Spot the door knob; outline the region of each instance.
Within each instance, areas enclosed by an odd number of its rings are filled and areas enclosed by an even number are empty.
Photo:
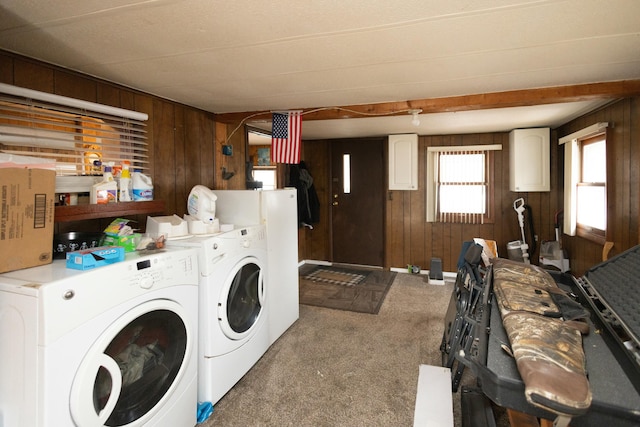
[[[336,201],[335,201],[331,204],[334,206],[338,206],[339,203]]]

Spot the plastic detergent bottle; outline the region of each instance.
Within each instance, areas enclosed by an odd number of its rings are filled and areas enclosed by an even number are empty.
[[[133,200],[132,193],[132,185],[131,178],[128,161],[124,161],[122,167],[120,178],[119,187],[119,194],[118,201],[123,202],[128,202]]]
[[[112,175],[112,164],[104,166],[103,180],[100,182],[93,185],[90,194],[90,204],[104,204],[116,202],[118,195],[118,186]]]
[[[132,187],[133,201],[148,201],[153,200],[153,186],[151,178],[145,175],[141,172],[139,170],[135,170],[132,175]]]

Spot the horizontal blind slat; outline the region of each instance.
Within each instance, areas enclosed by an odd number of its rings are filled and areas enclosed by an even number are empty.
[[[104,163],[120,164],[126,160],[130,161],[132,169],[147,170],[149,165],[147,134],[145,121],[148,115],[117,108],[30,90],[4,84],[0,84],[0,148],[4,153],[34,156],[56,160],[58,174],[93,174],[97,171],[92,162],[97,159]]]
[[[484,220],[484,215],[486,208],[486,193],[483,189],[482,202],[485,207],[481,207],[477,192],[473,187],[487,187],[485,164],[487,152],[475,146],[470,149],[466,147],[452,147],[440,148],[437,152],[437,190],[438,194],[437,217],[439,221],[467,224],[482,224]],[[470,190],[464,190],[467,186]],[[446,200],[440,199],[446,196]]]

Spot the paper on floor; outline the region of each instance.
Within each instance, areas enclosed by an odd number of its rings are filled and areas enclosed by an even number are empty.
[[[453,418],[453,408],[451,386],[451,372],[449,368],[427,365],[420,365],[417,390],[416,402],[414,416],[414,427],[445,427],[454,425]]]

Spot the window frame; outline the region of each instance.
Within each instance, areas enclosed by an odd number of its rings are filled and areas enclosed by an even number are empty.
[[[564,208],[563,233],[572,236],[578,236],[594,242],[602,244],[606,242],[606,236],[611,232],[607,217],[606,224],[607,228],[602,235],[598,233],[592,233],[585,229],[578,231],[577,216],[577,186],[581,178],[581,143],[594,137],[598,137],[604,135],[605,143],[610,141],[609,122],[599,122],[594,124],[559,139],[559,145],[564,145],[565,156],[564,161]],[[605,189],[606,200],[608,205],[610,187],[611,183],[609,177],[612,172],[607,166],[607,185]],[[607,144],[606,152],[610,151],[610,144]]]
[[[263,186],[263,190],[273,190],[278,189],[278,182],[277,166],[254,166],[252,171],[252,175],[255,181],[260,181],[260,179],[256,178],[256,172],[269,172],[273,174],[274,183],[273,188],[269,188],[269,186]],[[264,185],[264,181],[263,184]]]
[[[502,145],[498,144],[491,145],[455,146],[441,146],[427,147],[426,190],[427,216],[426,221],[436,223],[467,224],[489,224],[495,222],[494,206],[495,198],[495,185],[494,168],[495,156],[493,152],[502,149]],[[484,179],[485,191],[485,210],[484,214],[453,213],[441,214],[439,194],[440,179],[438,163],[441,153],[456,154],[484,154],[484,169],[485,175]]]
[[[601,229],[580,223],[577,218],[579,205],[576,206],[576,234],[581,237],[585,238],[598,243],[604,244],[606,240],[606,227],[607,187],[606,174],[604,182],[585,182],[583,178],[584,172],[584,165],[582,159],[584,159],[584,147],[604,140],[606,153],[607,140],[606,131],[582,139],[578,139],[580,162],[580,180],[575,184],[579,187],[604,187],[604,204],[603,208],[605,211],[605,229]],[[605,156],[604,162],[605,174],[607,161]],[[576,188],[576,193],[578,198],[578,192]]]

